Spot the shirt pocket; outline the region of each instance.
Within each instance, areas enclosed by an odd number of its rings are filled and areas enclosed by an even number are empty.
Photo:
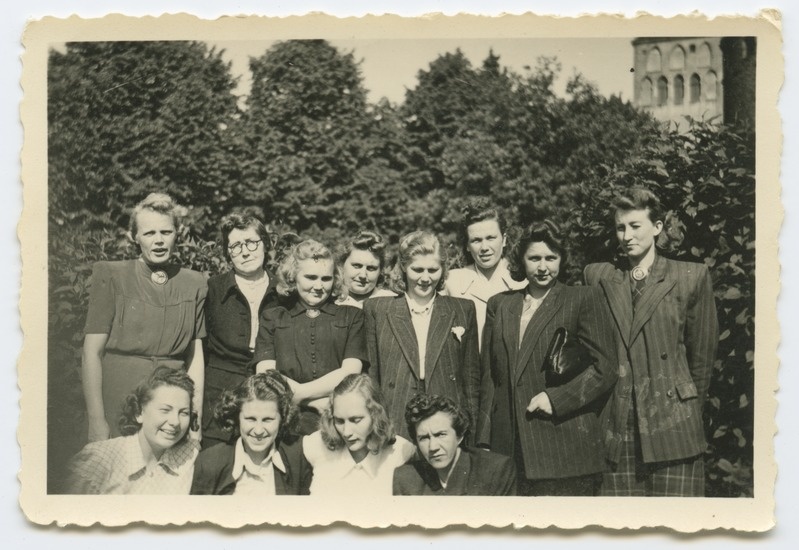
[[[677,384],[675,388],[680,400],[684,401],[692,399],[698,398],[698,392],[696,387],[693,382],[683,382]]]

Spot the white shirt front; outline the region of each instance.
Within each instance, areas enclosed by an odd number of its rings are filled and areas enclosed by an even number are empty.
[[[274,496],[276,492],[275,483],[275,469],[286,474],[286,468],[281,456],[274,447],[264,460],[259,464],[255,464],[246,452],[241,437],[236,442],[234,463],[231,475],[236,481],[236,486],[233,494],[242,495]]]
[[[425,362],[427,338],[429,330],[435,295],[426,306],[422,307],[416,306],[406,293],[405,297],[409,307],[417,342],[419,357],[419,378],[424,381],[425,375]]]
[[[355,495],[369,497],[391,496],[394,470],[409,460],[416,453],[415,445],[397,435],[395,443],[376,453],[369,453],[361,462],[356,463],[346,447],[331,451],[322,440],[321,432],[317,431],[303,439],[303,450],[306,458],[313,469],[313,478],[310,488],[310,494],[316,496],[342,496]]]
[[[491,277],[487,278],[474,264],[450,271],[446,283],[446,292],[449,296],[468,299],[472,300],[475,305],[477,320],[479,341],[481,342],[483,329],[486,317],[487,303],[491,297],[504,291],[521,289],[527,286],[527,281],[515,281],[510,276],[507,260],[502,258]]]

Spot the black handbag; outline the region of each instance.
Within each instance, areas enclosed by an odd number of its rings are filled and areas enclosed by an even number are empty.
[[[555,332],[547,350],[545,368],[545,379],[548,386],[559,385],[569,381],[582,372],[592,363],[593,359],[588,349],[580,342],[579,338],[571,334],[564,327],[559,327]]]

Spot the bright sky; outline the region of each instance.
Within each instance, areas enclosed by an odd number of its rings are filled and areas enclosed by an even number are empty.
[[[567,80],[577,70],[598,87],[600,93],[607,96],[612,94],[621,95],[624,100],[632,99],[633,78],[630,71],[633,60],[632,38],[556,38],[534,39],[520,38],[516,39],[396,39],[374,40],[330,40],[331,44],[343,52],[353,52],[355,59],[359,60],[365,86],[369,91],[369,101],[374,102],[385,96],[393,102],[403,101],[406,88],[414,88],[417,83],[416,76],[419,70],[429,68],[429,64],[441,54],[460,48],[474,66],[480,67],[492,47],[501,64],[523,74],[525,65],[535,69],[537,57],[554,55],[562,64],[561,76],[555,87],[557,93],[563,94]],[[209,43],[225,50],[225,57],[232,62],[232,74],[240,77],[238,94],[247,94],[251,85],[248,58],[260,56],[272,45],[273,41],[220,41]]]

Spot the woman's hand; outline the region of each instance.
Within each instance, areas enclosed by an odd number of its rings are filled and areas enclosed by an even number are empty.
[[[88,432],[88,442],[102,441],[109,439],[110,431],[107,421],[104,417],[93,419],[89,419]]]
[[[551,402],[546,392],[540,392],[531,399],[527,407],[527,412],[534,413],[538,411],[548,416],[552,415],[553,411]]]

